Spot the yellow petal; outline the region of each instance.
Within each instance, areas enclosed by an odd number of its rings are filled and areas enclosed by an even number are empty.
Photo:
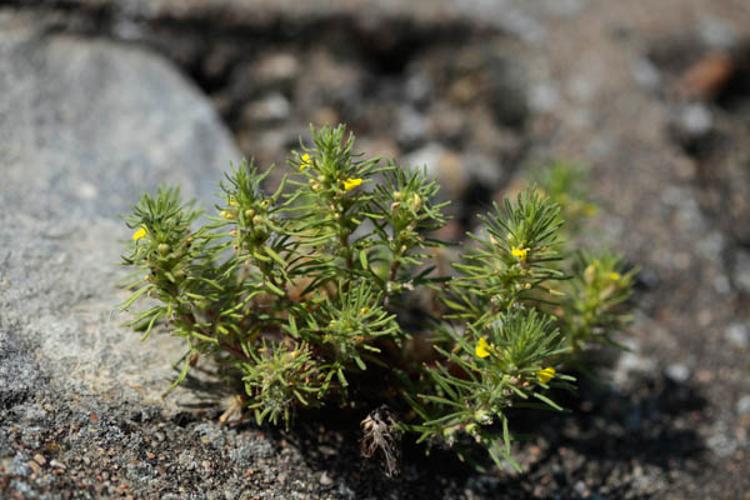
[[[618,281],[621,279],[621,275],[619,273],[615,272],[611,272],[610,274],[609,272],[609,279],[612,281]]]
[[[355,188],[360,186],[363,182],[364,181],[360,178],[349,178],[344,181],[344,188],[347,192],[348,191],[355,189]]]
[[[308,153],[304,153],[300,158],[301,160],[300,164],[299,169],[301,172],[312,166],[312,160],[309,154]]]
[[[144,227],[146,226],[142,226],[134,232],[132,236],[132,241],[137,241],[143,238],[147,235],[147,229]]]
[[[556,373],[555,368],[551,367],[547,367],[543,369],[538,371],[537,371],[536,375],[539,382],[543,384],[546,384],[555,377]]]
[[[528,248],[521,247],[517,246],[513,246],[515,247],[512,247],[511,252],[512,256],[517,258],[520,262],[525,262],[526,259],[528,254]]]
[[[475,348],[475,355],[480,358],[484,358],[488,357],[491,353],[492,347],[487,341],[485,337],[480,337]]]

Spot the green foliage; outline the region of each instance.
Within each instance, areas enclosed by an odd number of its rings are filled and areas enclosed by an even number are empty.
[[[579,232],[584,221],[597,213],[597,207],[589,198],[587,171],[581,166],[577,164],[558,160],[537,169],[534,173],[534,180],[548,197],[560,206],[562,216],[566,221],[566,230],[572,233]]]
[[[633,279],[616,256],[573,252],[560,236],[568,210],[563,200],[580,199],[575,182],[558,171],[542,189],[531,187],[481,218],[482,225],[449,275],[438,275],[434,261],[444,244],[433,236],[446,222],[442,204],[434,201],[439,187],[423,173],[376,159],[364,159],[353,152],[354,138],[343,126],[312,130],[312,144],[291,153],[288,163],[292,176],[282,178],[272,195],[263,186],[272,170],[261,173],[251,162],[234,167],[223,184],[217,216],[207,218],[180,200],[177,190],[164,188],[154,196],[144,195],[126,222],[135,231],[124,263],[146,275],[130,285],[134,293],[122,306],[127,309],[142,303],[130,324],[146,336],[156,328],[183,339],[186,351],[178,384],[200,356],[212,360],[231,383],[243,382],[245,404],[259,423],[288,424],[298,409],[326,404],[341,404],[368,409],[385,403],[399,410],[400,421],[382,408],[366,419],[368,456],[378,446],[391,446],[403,429],[417,432],[420,440],[452,444],[465,435],[484,446],[495,461],[512,460],[510,418],[516,407],[562,409],[553,400],[555,389],[574,390],[575,378],[567,373],[578,354],[599,343],[610,343],[628,319],[625,310]],[[392,467],[395,450],[382,450]],[[428,345],[427,354],[417,352],[418,345]],[[415,304],[423,304],[414,321]]]

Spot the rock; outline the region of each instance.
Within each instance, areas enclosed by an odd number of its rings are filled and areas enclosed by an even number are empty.
[[[734,265],[734,271],[731,276],[735,286],[739,290],[744,293],[750,294],[750,251],[742,249],[737,249],[735,254]]]
[[[319,480],[320,484],[324,486],[328,486],[332,485],[334,481],[333,480],[328,474],[325,470],[321,475]]]
[[[182,348],[172,338],[157,336],[142,344],[137,335],[118,325],[126,318],[117,314],[117,305],[126,296],[116,285],[123,276],[117,263],[129,231],[121,219],[144,191],[152,191],[160,184],[180,185],[185,196],[210,201],[224,169],[240,156],[207,101],[167,61],[138,49],[64,36],[47,36],[9,23],[0,23],[0,168],[3,174],[0,208],[0,394],[3,406],[18,404],[45,385],[42,379],[67,395],[126,393],[138,399],[157,400],[174,374],[171,366]]]
[[[467,117],[458,107],[448,104],[444,101],[440,101],[431,107],[427,120],[430,135],[444,142],[457,143],[465,132],[467,128]]]
[[[289,102],[284,96],[279,93],[273,93],[250,104],[245,110],[243,114],[243,121],[250,126],[263,126],[279,122],[288,118],[291,111],[291,107]]]
[[[727,327],[725,334],[726,339],[734,348],[741,349],[747,348],[750,344],[750,327],[748,324],[738,323],[733,323]]]
[[[432,142],[421,148],[406,155],[403,159],[403,165],[415,168],[422,168],[426,166],[428,175],[438,180],[443,190],[453,199],[464,193],[469,182],[470,178],[467,170],[463,164],[462,159],[455,153],[446,149],[437,143]]]
[[[559,104],[561,100],[559,90],[556,86],[549,82],[541,82],[532,86],[529,95],[529,107],[536,112],[543,113],[553,111]]]
[[[528,100],[526,89],[528,82],[523,67],[515,61],[507,57],[501,56],[494,56],[487,59],[487,71],[493,96],[493,109],[497,122],[501,125],[516,128],[523,126],[529,114]]]
[[[407,99],[417,106],[421,106],[427,103],[430,99],[434,92],[434,85],[433,81],[426,73],[415,71],[408,76],[405,83],[405,91]]]
[[[653,62],[647,58],[643,57],[639,57],[633,62],[632,69],[633,77],[638,84],[649,90],[657,90],[662,83],[662,77],[659,70]]]
[[[716,49],[730,49],[737,45],[737,33],[731,25],[719,18],[711,16],[703,16],[700,20],[698,29],[701,37],[707,46]]]
[[[750,393],[739,398],[736,405],[736,409],[738,414],[742,415],[746,415],[750,414]]]
[[[473,180],[484,187],[491,190],[497,189],[500,185],[505,173],[502,164],[498,161],[484,154],[478,153],[470,153],[466,155],[464,160],[465,168]]]
[[[712,113],[705,104],[695,103],[684,106],[680,109],[676,118],[676,125],[679,133],[690,139],[704,137],[712,130],[714,122]]]
[[[263,55],[255,66],[254,77],[256,82],[261,86],[275,87],[289,85],[300,71],[300,64],[298,59],[293,53],[285,52],[276,52]]]
[[[687,365],[680,363],[675,363],[668,366],[665,371],[668,377],[676,382],[681,383],[686,382],[690,378],[691,374],[689,367]]]
[[[403,146],[408,148],[423,143],[427,130],[427,124],[424,115],[420,113],[413,108],[408,106],[403,106],[398,109],[397,116],[397,138],[399,143]]]

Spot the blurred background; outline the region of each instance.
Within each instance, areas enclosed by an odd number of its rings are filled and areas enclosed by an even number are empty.
[[[230,496],[319,498],[521,497],[604,498],[750,498],[750,99],[750,3],[746,0],[306,0],[5,0],[0,7],[0,184],[6,280],[26,283],[22,292],[4,292],[5,323],[22,325],[5,337],[6,360],[51,359],[40,377],[67,370],[72,356],[84,382],[95,373],[111,382],[121,374],[102,375],[99,358],[115,356],[134,385],[149,386],[133,367],[146,362],[117,354],[98,314],[112,305],[91,298],[106,294],[117,249],[98,247],[101,238],[123,233],[119,218],[142,191],[162,182],[176,182],[209,207],[222,171],[241,157],[253,157],[259,165],[284,164],[286,153],[308,135],[308,125],[347,123],[358,138],[359,151],[426,167],[440,182],[454,218],[443,237],[460,241],[476,215],[551,161],[565,161],[584,170],[589,195],[600,207],[582,236],[619,252],[640,269],[634,325],[622,341],[630,348],[611,367],[612,384],[584,383],[581,398],[570,401],[571,414],[541,418],[542,433],[519,448],[525,472],[478,475],[444,453],[425,459],[421,450],[407,452],[404,476],[388,481],[357,458],[355,433],[318,423],[289,438],[249,429],[227,431],[180,412],[164,417],[146,405],[138,418],[84,383],[77,403],[86,408],[110,408],[114,426],[130,438],[95,437],[103,424],[88,417],[82,425],[102,449],[116,450],[99,464],[107,478],[74,460],[94,445],[68,430],[55,440],[70,463],[57,475],[48,463],[27,466],[57,424],[62,429],[78,417],[55,407],[55,392],[73,390],[62,386],[40,395],[37,383],[6,387],[6,422],[0,443],[0,491],[34,494],[77,486],[97,494],[154,494],[223,491]],[[89,357],[70,350],[70,331],[58,328],[63,316],[73,330],[91,328],[101,341]],[[179,450],[144,460],[144,451],[160,431]],[[38,443],[9,424],[44,429]],[[28,316],[48,310],[48,324],[28,326]],[[82,320],[68,311],[78,305],[98,319]],[[32,411],[42,400],[52,407],[36,422]],[[40,272],[60,255],[59,272]],[[22,369],[12,363],[7,380]],[[62,300],[67,286],[78,294]]]

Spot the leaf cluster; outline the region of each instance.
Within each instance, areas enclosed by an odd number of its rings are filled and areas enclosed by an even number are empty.
[[[147,336],[156,329],[181,338],[186,346],[178,384],[199,358],[209,358],[232,383],[241,382],[245,404],[259,423],[288,424],[298,409],[326,404],[375,405],[386,403],[400,410],[400,418],[372,420],[367,428],[378,429],[379,439],[367,442],[392,442],[384,429],[392,424],[394,436],[404,430],[416,431],[422,441],[452,443],[462,434],[485,446],[495,461],[512,460],[509,413],[522,406],[562,410],[553,399],[554,389],[574,389],[575,378],[566,372],[573,356],[595,344],[612,342],[612,335],[622,328],[633,278],[616,256],[571,251],[563,240],[561,205],[533,186],[480,218],[481,226],[449,273],[438,274],[434,256],[446,245],[434,236],[448,222],[436,197],[440,187],[422,171],[354,153],[354,136],[340,126],[312,129],[312,141],[289,154],[288,170],[272,191],[266,189],[272,168],[261,172],[251,161],[232,168],[222,185],[215,216],[206,216],[181,200],[175,188],[144,195],[126,222],[135,232],[122,261],[139,275],[129,286],[134,292],[122,307],[135,310],[130,325]],[[420,322],[406,321],[404,311],[423,303]],[[427,345],[427,356],[415,354],[416,345]]]

